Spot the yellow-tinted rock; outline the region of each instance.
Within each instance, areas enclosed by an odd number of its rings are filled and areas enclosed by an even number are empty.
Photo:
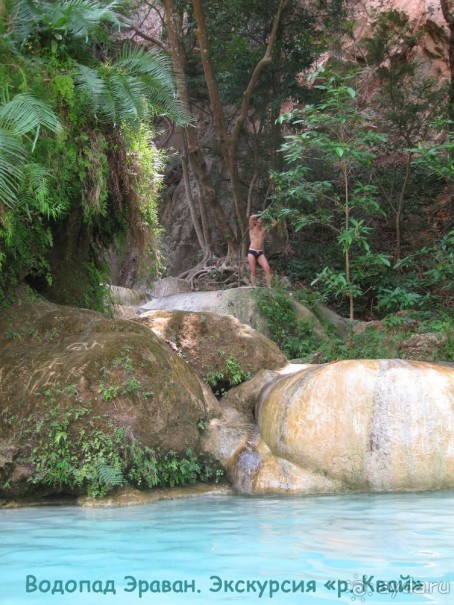
[[[454,486],[454,370],[435,364],[397,360],[344,361],[313,368],[279,379],[263,391],[256,413],[261,435],[273,454],[309,471],[343,484],[346,489],[368,489],[376,491],[441,489]]]

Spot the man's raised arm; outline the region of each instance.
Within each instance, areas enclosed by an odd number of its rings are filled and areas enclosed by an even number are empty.
[[[249,220],[249,229],[251,230],[255,226],[255,222],[258,216],[261,216],[258,214],[252,214],[254,215],[250,215]]]

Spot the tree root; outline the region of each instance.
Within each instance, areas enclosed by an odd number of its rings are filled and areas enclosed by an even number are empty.
[[[218,258],[214,257],[208,260],[204,259],[194,267],[180,274],[178,278],[186,280],[193,291],[213,290],[217,289],[238,287],[242,285],[250,285],[249,281],[245,276],[245,270],[244,263],[232,264],[226,264],[226,258]]]

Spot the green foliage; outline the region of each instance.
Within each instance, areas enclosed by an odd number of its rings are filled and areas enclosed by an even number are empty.
[[[446,316],[442,319],[433,316],[425,322],[417,312],[410,311],[387,316],[379,328],[369,327],[359,334],[353,333],[346,339],[341,339],[333,333],[328,343],[323,343],[319,348],[321,362],[328,362],[343,359],[391,359],[406,358],[407,351],[405,345],[412,335],[441,332],[446,334],[446,338],[434,345],[429,355],[425,353],[423,359],[436,362],[447,362],[454,361],[454,324],[452,316]]]
[[[443,139],[436,144],[427,142],[419,142],[417,146],[411,150],[414,165],[422,167],[425,171],[431,175],[435,175],[442,180],[449,183],[454,182],[454,149],[453,120],[440,119],[433,122],[434,131],[438,133],[437,139]]]
[[[326,301],[321,293],[314,289],[305,288],[298,290],[294,293],[294,298],[299,302],[305,306],[311,309]]]
[[[156,462],[157,473],[160,484],[172,487],[180,485],[194,484],[198,481],[207,482],[213,481],[217,483],[223,475],[222,469],[211,461],[205,454],[197,455],[189,448],[185,452],[179,453],[172,451],[160,455]]]
[[[191,449],[181,452],[165,452],[145,446],[137,439],[127,437],[124,429],[117,427],[107,416],[99,417],[93,415],[88,404],[84,405],[78,394],[77,387],[64,389],[50,389],[44,393],[46,404],[39,418],[30,416],[22,427],[22,438],[34,444],[26,463],[32,463],[33,473],[29,480],[31,484],[41,487],[46,486],[61,493],[86,493],[94,497],[104,496],[115,487],[128,484],[138,487],[147,488],[193,484],[199,481],[206,482],[219,481],[223,474],[222,469],[207,455],[194,453]],[[73,399],[74,404],[66,410],[68,399]]]
[[[257,289],[256,294],[257,306],[260,313],[267,321],[267,327],[270,333],[270,337],[279,347],[284,353],[288,359],[304,358],[318,350],[319,345],[319,341],[314,335],[308,323],[303,320],[297,320],[295,308],[289,294],[280,284],[271,289]]]
[[[118,28],[121,24],[112,9],[120,3],[114,0],[107,7],[94,0],[62,0],[58,2],[50,2],[40,1],[39,5],[32,0],[18,0],[15,4],[12,16],[14,34],[19,43],[24,44],[30,41],[48,45],[54,53],[58,46],[71,44],[76,40],[84,44],[99,34],[101,23],[106,22],[114,23]]]
[[[31,164],[31,154],[35,148],[41,128],[46,128],[53,132],[61,132],[61,125],[56,115],[47,104],[29,94],[17,94],[10,100],[5,100],[0,107],[0,197],[1,203],[10,209],[28,202],[22,210],[30,218],[35,211],[54,218],[59,215],[58,208],[52,208],[47,203],[47,180],[50,176],[44,168],[38,165]]]
[[[384,331],[369,328],[360,334],[351,334],[348,339],[342,339],[332,334],[329,343],[320,347],[321,359],[322,362],[328,362],[343,359],[391,359],[398,358],[402,356],[398,346],[410,336],[405,332],[400,333],[393,327]]]
[[[216,397],[220,398],[231,388],[238,385],[251,378],[251,373],[243,369],[234,355],[227,356],[222,350],[219,353],[223,361],[224,368],[219,370],[213,370],[207,373],[204,378],[205,382],[210,385]]]
[[[200,432],[203,432],[209,426],[209,422],[207,418],[201,417],[197,422],[197,427]]]
[[[167,114],[178,122],[182,122],[182,108],[175,96],[170,64],[166,56],[161,53],[146,51],[141,47],[124,47],[113,61],[97,69],[84,65],[78,65],[75,80],[91,112],[99,118],[110,124],[123,123],[141,124],[144,120],[154,115]]]
[[[448,310],[452,309],[454,294],[453,290],[454,276],[454,230],[451,230],[431,246],[425,246],[399,261],[395,266],[395,271],[406,271],[400,275],[400,282],[407,296],[411,292],[413,301],[421,310],[432,311],[436,308]],[[407,307],[412,306],[407,303]]]
[[[315,86],[322,95],[321,101],[281,117],[280,121],[289,123],[299,131],[295,134],[287,136],[282,151],[289,166],[285,172],[274,174],[277,190],[276,201],[282,206],[277,216],[291,221],[297,231],[315,224],[321,225],[331,230],[335,236],[338,248],[343,258],[343,270],[335,264],[324,268],[311,284],[319,283],[327,294],[348,298],[350,302],[350,319],[353,319],[353,301],[363,293],[361,283],[367,275],[367,267],[390,264],[385,255],[373,253],[369,242],[372,229],[369,225],[370,220],[381,213],[376,188],[372,183],[360,181],[362,171],[370,167],[375,156],[376,146],[384,140],[371,127],[371,119],[365,111],[360,111],[355,104],[356,93],[351,84],[353,76],[319,70],[314,76]],[[313,176],[307,161],[325,164],[328,178],[321,180]]]
[[[57,301],[103,310],[105,294],[99,284],[106,281],[97,259],[103,247],[131,232],[139,248],[143,243],[147,263],[154,264],[154,275],[159,272],[157,205],[160,178],[155,176],[163,161],[152,144],[150,130],[141,124],[157,114],[166,113],[177,121],[181,119],[180,105],[175,95],[172,72],[167,56],[113,40],[110,28],[121,24],[115,12],[116,2],[106,5],[95,0],[63,0],[56,2],[21,0],[10,7],[3,24],[7,33],[0,39],[0,53],[4,67],[0,67],[0,75],[4,84],[3,97],[0,106],[0,298],[25,277],[48,296],[52,288],[59,293]],[[123,128],[127,122],[131,161],[123,162]],[[78,291],[68,283],[68,274],[77,283]],[[77,227],[81,207],[84,225]],[[48,251],[55,245],[59,248],[54,254]]]
[[[397,287],[394,289],[381,288],[378,293],[377,300],[378,300],[377,307],[385,311],[390,312],[406,310],[410,308],[421,306],[423,297],[419,294],[414,292],[409,292],[402,288]]]
[[[123,128],[123,136],[126,144],[127,168],[131,177],[131,183],[134,194],[132,202],[138,216],[132,229],[135,245],[141,247],[142,254],[139,260],[138,274],[148,280],[155,279],[161,275],[164,267],[163,258],[160,252],[160,239],[162,232],[158,217],[158,206],[160,193],[162,186],[162,178],[166,156],[163,152],[158,150],[153,143],[153,133],[150,128],[143,125],[139,129]]]
[[[125,485],[125,481],[121,471],[118,470],[107,464],[101,462],[96,466],[97,477],[98,481],[101,486],[106,486],[107,489],[114,487]]]
[[[210,38],[210,52],[218,79],[220,92],[224,103],[239,105],[250,78],[257,63],[263,58],[279,0],[234,0],[228,3],[216,0],[205,4],[208,31]],[[254,92],[252,103],[263,118],[271,108],[279,109],[282,103],[291,98],[298,100],[306,93],[297,83],[295,75],[311,63],[318,50],[318,39],[314,36],[313,27],[316,20],[306,7],[295,4],[286,4],[273,50],[272,65],[263,72]]]

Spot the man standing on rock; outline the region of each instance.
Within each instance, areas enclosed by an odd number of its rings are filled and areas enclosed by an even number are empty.
[[[265,225],[263,220],[260,214],[254,214],[249,217],[249,228],[250,246],[248,252],[248,261],[249,265],[251,282],[252,286],[256,286],[256,276],[257,264],[261,266],[264,270],[267,287],[271,289],[271,271],[269,263],[264,254],[264,246],[266,234]],[[273,220],[271,224],[273,228],[277,225],[277,221]]]

